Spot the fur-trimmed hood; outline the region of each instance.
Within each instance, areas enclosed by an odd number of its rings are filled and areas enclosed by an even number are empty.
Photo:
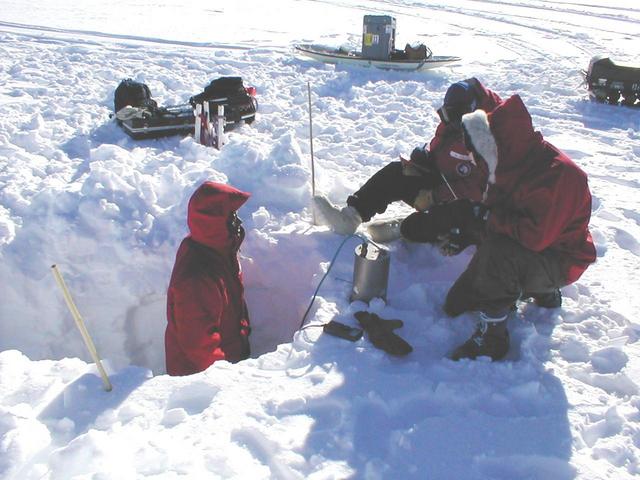
[[[496,142],[491,130],[487,113],[482,110],[477,110],[462,116],[462,123],[465,134],[471,142],[475,151],[483,158],[487,165],[489,173],[488,181],[491,185],[495,183],[495,173],[498,162],[498,150]]]
[[[464,129],[477,153],[481,155],[487,164],[489,172],[488,181],[490,185],[494,184],[507,188],[528,170],[529,154],[534,147],[542,144],[543,140],[541,135],[533,129],[531,117],[519,96],[513,95],[488,114],[481,110],[477,110],[462,117],[462,122]]]

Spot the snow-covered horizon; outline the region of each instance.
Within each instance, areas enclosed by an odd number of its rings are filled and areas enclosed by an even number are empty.
[[[594,54],[639,66],[640,9],[633,2],[561,1],[301,1],[185,2],[174,0],[126,2],[44,0],[34,3],[0,0],[0,390],[0,479],[143,478],[302,478],[631,479],[640,474],[640,281],[637,277],[640,252],[640,110],[588,102],[581,74]],[[440,310],[446,291],[468,262],[473,249],[453,258],[442,257],[435,248],[398,241],[390,243],[391,267],[387,302],[349,303],[356,237],[346,241],[319,292],[304,330],[296,331],[315,291],[344,238],[312,223],[308,84],[311,88],[316,189],[339,205],[379,168],[432,138],[443,94],[450,83],[473,76],[504,97],[521,94],[537,128],[587,172],[593,197],[592,230],[599,258],[576,284],[563,288],[564,307],[549,311],[524,303],[510,322],[513,343],[506,362],[451,362],[445,355],[473,331],[472,313],[451,321]],[[253,195],[240,212],[247,230],[241,258],[252,325],[252,359],[233,365],[221,361],[199,375],[174,379],[164,374],[165,294],[177,246],[186,233],[186,205],[191,194],[203,180],[225,181]],[[160,105],[181,104],[216,77],[236,74],[258,90],[259,111],[255,122],[229,133],[229,143],[220,151],[196,144],[190,136],[133,141],[111,119],[114,89],[124,77],[146,82]],[[359,46],[363,14],[390,14],[398,20],[397,44],[424,41],[436,55],[460,55],[462,62],[426,72],[398,72],[326,65],[293,54],[295,43]],[[354,344],[322,335],[319,326],[333,318],[355,326],[354,312],[365,309],[405,321],[398,333],[415,347],[407,358],[391,358],[364,338]],[[107,394],[50,270],[58,265],[109,372],[114,389]],[[403,215],[411,209],[394,204],[383,216]]]

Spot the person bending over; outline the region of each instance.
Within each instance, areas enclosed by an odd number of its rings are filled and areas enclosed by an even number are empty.
[[[477,164],[470,156],[463,143],[460,121],[463,114],[479,109],[489,113],[502,101],[498,95],[485,87],[475,77],[452,84],[447,90],[442,107],[437,111],[441,120],[430,144],[414,148],[409,160],[403,159],[390,163],[377,172],[357,191],[348,197],[344,208],[333,206],[324,196],[314,196],[313,203],[315,209],[336,234],[348,235],[353,234],[360,224],[371,220],[376,214],[383,213],[391,202],[402,201],[420,211],[425,211],[434,205],[457,198],[468,198],[476,201],[481,199],[486,187],[487,175],[486,166]],[[387,241],[399,237],[398,221],[387,223],[374,223],[370,225],[369,232],[375,241]]]
[[[448,221],[447,241],[455,254],[471,243],[479,245],[468,266],[449,290],[444,306],[444,312],[453,318],[467,311],[479,312],[478,326],[471,338],[453,352],[451,358],[455,360],[487,356],[499,361],[508,353],[509,343],[507,320],[519,299],[532,298],[538,306],[552,308],[562,306],[560,287],[576,282],[597,256],[588,225],[590,220],[592,199],[586,174],[564,153],[543,139],[542,135],[533,129],[531,117],[519,96],[513,95],[489,114],[481,110],[464,115],[462,121],[465,142],[475,162],[486,164],[489,173],[487,197],[484,203],[461,199],[441,206],[438,215],[441,220],[440,228]],[[432,221],[424,214],[417,212],[405,221],[412,224],[402,232],[415,241],[422,241],[421,226],[427,230],[434,228]]]

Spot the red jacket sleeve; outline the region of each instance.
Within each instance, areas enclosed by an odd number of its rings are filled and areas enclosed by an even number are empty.
[[[571,175],[561,174],[559,180],[551,180],[545,176],[527,184],[526,188],[515,192],[512,201],[499,204],[491,208],[491,212],[488,222],[488,228],[492,231],[510,236],[529,249],[538,252],[543,250],[558,242],[561,237],[570,230],[574,221],[579,213],[586,209],[590,209],[590,196],[585,196],[585,186],[580,177]]]
[[[201,371],[206,369],[214,362],[225,358],[224,352],[220,349],[221,337],[219,329],[222,315],[224,298],[221,286],[212,279],[199,277],[186,281],[174,290],[174,302],[173,309],[175,324],[176,340],[185,356]]]

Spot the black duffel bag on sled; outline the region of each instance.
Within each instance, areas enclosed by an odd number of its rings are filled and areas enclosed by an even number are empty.
[[[227,124],[243,121],[249,124],[254,121],[258,105],[255,96],[256,91],[254,87],[245,87],[241,77],[221,77],[212,81],[200,94],[193,96],[189,99],[189,103],[195,108],[195,105],[208,101],[210,111],[214,114],[217,110],[218,105],[224,105],[224,114]]]

